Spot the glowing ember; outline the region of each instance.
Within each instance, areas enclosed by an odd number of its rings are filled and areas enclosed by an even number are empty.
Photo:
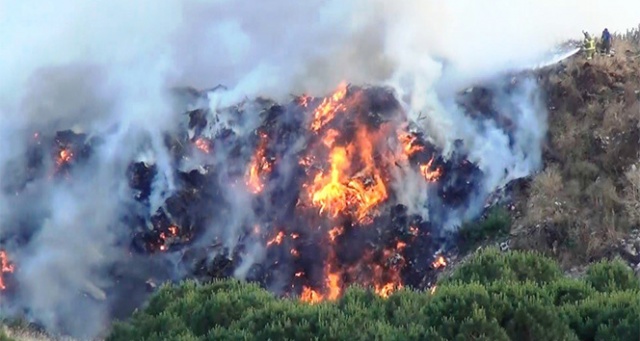
[[[13,273],[15,268],[13,264],[10,261],[6,252],[6,251],[2,250],[1,252],[0,250],[0,266],[1,264],[0,272],[1,270],[0,279],[0,290],[5,290],[6,286],[4,282],[3,275],[5,273]]]
[[[196,139],[195,143],[194,143],[196,147],[197,148],[203,152],[209,154],[210,152],[210,141],[206,139],[201,137],[197,139]]]
[[[432,264],[432,266],[434,269],[438,269],[446,266],[447,264],[447,263],[444,257],[440,255],[436,259]]]
[[[266,148],[268,144],[268,137],[266,133],[260,133],[260,139],[259,144],[249,166],[246,183],[252,193],[257,194],[264,190],[264,181],[263,177],[270,172],[271,166],[266,157]]]
[[[267,242],[267,246],[276,245],[280,245],[283,241],[285,236],[284,232],[280,231],[276,236],[268,241]]]
[[[164,251],[168,250],[169,245],[172,241],[172,239],[178,236],[179,230],[177,226],[170,226],[167,230],[167,232],[161,232],[159,238],[160,236],[161,243],[159,247],[160,251]]]
[[[62,148],[58,154],[58,158],[57,158],[56,162],[58,166],[61,166],[70,162],[74,156],[73,152],[69,149],[65,148]]]
[[[331,229],[328,234],[329,234],[329,238],[331,242],[335,242],[335,239],[342,234],[343,234],[344,230],[342,227],[335,227]]]

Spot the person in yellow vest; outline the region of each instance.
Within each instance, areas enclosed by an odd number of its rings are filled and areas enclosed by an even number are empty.
[[[594,38],[587,32],[583,31],[585,38],[583,42],[583,48],[585,52],[587,60],[591,60],[593,57],[596,51],[596,43],[595,38]]]

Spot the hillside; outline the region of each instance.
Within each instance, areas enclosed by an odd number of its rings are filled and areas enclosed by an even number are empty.
[[[517,195],[512,246],[516,248],[535,249],[558,258],[566,268],[620,253],[631,263],[637,264],[640,245],[621,245],[620,240],[635,236],[640,223],[640,51],[636,35],[630,35],[623,39],[615,39],[614,46],[616,53],[614,57],[598,56],[589,62],[581,54],[539,76],[548,96],[549,120],[548,140],[544,150],[544,170],[528,181]]]

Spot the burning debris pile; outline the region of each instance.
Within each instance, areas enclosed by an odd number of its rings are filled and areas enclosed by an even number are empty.
[[[285,106],[261,99],[252,104],[244,103],[225,114],[240,121],[257,109],[246,110],[245,106],[259,106],[260,125],[247,136],[241,136],[229,128],[216,130],[216,115],[199,109],[189,112],[188,137],[178,143],[183,152],[175,154],[177,163],[182,158],[199,158],[198,170],[179,172],[183,185],[150,219],[153,228],[136,234],[134,245],[141,252],[171,251],[206,233],[217,210],[232,209],[221,197],[220,178],[228,179],[229,186],[249,194],[245,213],[252,218],[243,223],[232,251],[221,238],[207,254],[218,254],[208,264],[201,260],[194,270],[198,275],[211,277],[238,276],[258,282],[277,293],[300,296],[302,300],[313,302],[338,298],[348,285],[357,284],[371,287],[383,297],[406,285],[421,288],[429,287],[444,259],[439,254],[445,242],[433,220],[409,210],[393,186],[409,172],[417,174],[416,185],[440,198],[429,204],[451,207],[464,204],[478,177],[478,169],[459,155],[446,161],[426,138],[411,127],[390,89],[342,86],[327,98],[298,97]],[[138,190],[137,200],[144,201],[148,198],[154,174],[153,168],[140,163],[133,165],[132,187]],[[247,265],[244,258],[254,245],[265,247],[264,261]],[[215,159],[225,160],[228,172],[222,175]],[[422,212],[430,211],[427,202]]]
[[[205,279],[232,276],[256,282],[279,295],[296,297],[311,303],[339,298],[347,287],[355,284],[369,287],[384,298],[403,286],[432,290],[437,274],[446,265],[453,239],[444,227],[463,216],[472,204],[486,197],[485,173],[468,157],[465,141],[458,140],[446,155],[408,116],[392,89],[381,87],[362,87],[343,84],[329,97],[296,96],[286,104],[262,98],[247,100],[225,109],[211,109],[220,88],[209,91],[180,90],[175,97],[187,105],[178,128],[163,134],[162,148],[169,157],[164,164],[152,156],[154,149],[139,145],[140,155],[129,160],[121,177],[125,180],[125,199],[117,197],[120,216],[114,218],[113,226],[125,226],[119,248],[132,259],[171,259],[175,268],[171,279],[194,277]],[[72,185],[79,176],[97,171],[89,166],[109,138],[95,133],[81,133],[69,130],[53,133],[38,131],[32,135],[24,159],[11,168],[11,176],[4,179],[3,190],[14,197],[34,195],[34,182],[53,182],[60,186]],[[4,243],[11,246],[2,256],[3,290],[12,272],[20,272],[20,258],[10,264],[11,253],[27,243],[39,228],[29,219],[42,213],[36,208],[21,210],[11,221],[27,233],[3,236]],[[471,99],[468,109],[482,110],[484,116],[471,119],[488,120],[492,114],[491,101],[484,101],[479,109]],[[125,263],[126,271],[109,270],[114,282],[122,281],[125,273],[136,271]],[[513,124],[500,124],[508,136]],[[147,277],[140,283],[152,287],[156,286]],[[100,291],[100,285],[91,283],[92,292]]]

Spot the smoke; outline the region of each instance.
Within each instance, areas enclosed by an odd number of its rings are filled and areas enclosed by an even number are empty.
[[[249,142],[259,122],[249,117],[238,124],[219,110],[249,97],[262,96],[283,100],[293,93],[325,95],[342,82],[392,85],[409,114],[447,154],[453,152],[455,139],[462,139],[472,159],[486,174],[476,202],[447,224],[454,226],[479,210],[485,195],[512,179],[527,175],[541,166],[540,146],[546,129],[546,116],[533,83],[521,84],[513,93],[496,84],[494,102],[514,125],[509,133],[493,122],[470,119],[453,100],[455,93],[472,85],[530,64],[556,43],[579,36],[582,29],[598,34],[606,25],[613,32],[637,26],[638,1],[609,1],[586,6],[578,0],[554,1],[457,1],[309,0],[303,1],[193,0],[84,2],[62,0],[49,4],[34,0],[0,2],[0,44],[5,52],[0,55],[0,131],[4,148],[0,154],[4,182],[20,182],[21,157],[36,130],[48,133],[70,128],[104,140],[96,144],[87,163],[73,174],[73,182],[55,185],[43,179],[29,184],[20,197],[7,190],[0,197],[1,231],[4,244],[21,270],[15,274],[19,286],[17,298],[8,309],[23,309],[50,330],[90,338],[103,328],[110,312],[108,303],[99,299],[111,285],[107,270],[128,257],[118,245],[129,237],[119,218],[128,200],[126,168],[130,162],[144,160],[159,167],[148,210],[153,213],[177,187],[170,154],[163,137],[184,123],[166,93],[170,87],[184,85],[207,89],[222,83],[229,91],[211,93],[208,105],[219,119],[209,134],[229,126]],[[210,234],[223,236],[227,247],[236,244],[240,226],[259,219],[246,211],[248,200],[245,189],[234,187],[222,172],[219,178],[231,207],[226,211],[212,213],[219,219]],[[411,210],[422,211],[429,196],[415,184],[417,174],[407,174],[398,186]],[[214,151],[221,165],[232,150]],[[250,262],[237,271],[244,278]],[[280,165],[284,179],[292,170]],[[21,221],[26,211],[32,220]],[[257,248],[254,256],[258,259],[263,250]],[[250,151],[241,151],[249,159]]]

